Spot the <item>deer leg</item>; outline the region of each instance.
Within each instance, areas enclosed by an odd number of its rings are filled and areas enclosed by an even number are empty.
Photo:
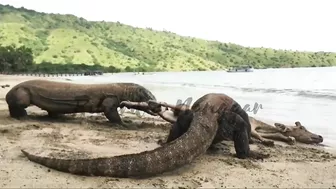
[[[280,132],[284,133],[288,131],[289,129],[286,125],[279,123],[274,123],[275,128]]]
[[[274,146],[274,141],[266,139],[259,135],[258,132],[253,129],[251,131],[252,138],[253,137],[259,140],[263,145],[268,146]]]
[[[295,138],[291,137],[284,136],[283,134],[279,133],[260,133],[260,136],[268,139],[276,140],[285,142],[291,145],[295,144]]]
[[[161,108],[159,104],[157,106],[153,107],[153,105],[146,102],[136,102],[126,101],[122,101],[119,107],[121,108],[125,107],[129,109],[134,109],[138,110],[143,111],[151,115],[156,116],[158,115],[157,112],[161,111]]]

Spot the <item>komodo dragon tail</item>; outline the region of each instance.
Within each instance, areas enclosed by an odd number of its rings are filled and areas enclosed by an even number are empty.
[[[194,111],[194,117],[187,132],[177,139],[162,147],[157,148],[151,151],[146,151],[135,154],[129,154],[118,156],[104,158],[88,159],[62,159],[47,157],[41,157],[22,150],[23,154],[28,157],[29,160],[59,171],[80,175],[95,176],[102,176],[119,177],[123,178],[128,177],[146,177],[151,176],[175,169],[191,162],[198,156],[206,152],[212,141],[216,133],[218,127],[217,120],[218,115],[206,104],[204,106],[200,106],[198,110]]]

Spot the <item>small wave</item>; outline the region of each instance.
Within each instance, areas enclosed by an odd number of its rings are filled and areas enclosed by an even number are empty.
[[[220,85],[202,84],[188,83],[168,82],[156,82],[152,84],[156,84],[174,86],[179,86],[195,88],[208,88],[212,89],[217,88],[230,88],[236,90],[240,90],[246,92],[255,92],[270,93],[283,94],[313,98],[320,98],[325,99],[336,100],[336,90],[328,89],[323,89],[316,91],[307,90],[293,89],[286,89],[266,88],[255,88],[241,87],[225,85]]]
[[[311,98],[320,98],[325,99],[336,100],[336,95],[335,93],[327,92],[321,92],[324,90],[318,91],[303,90],[295,89],[286,89],[264,88],[240,88],[241,90],[251,92],[259,92],[270,93],[285,94],[301,96]]]
[[[336,95],[334,94],[329,94],[325,93],[325,94],[317,92],[307,91],[301,91],[297,93],[299,94],[297,95],[301,96],[313,98],[323,98],[327,99],[336,100]]]

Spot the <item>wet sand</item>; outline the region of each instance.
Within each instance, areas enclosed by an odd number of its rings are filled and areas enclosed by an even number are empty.
[[[28,107],[29,118],[23,122],[10,118],[4,98],[9,89],[18,83],[34,77],[10,76],[0,76],[0,85],[10,84],[10,88],[0,88],[0,177],[0,188],[39,188],[43,187],[60,188],[111,188],[140,187],[163,188],[179,188],[202,187],[210,188],[219,187],[230,188],[234,187],[241,188],[333,188],[336,184],[336,157],[333,153],[325,151],[322,147],[298,144],[291,146],[277,141],[275,147],[266,147],[259,144],[254,144],[250,147],[255,151],[270,155],[270,157],[262,160],[255,160],[251,159],[241,160],[234,157],[235,152],[231,141],[226,141],[221,144],[218,151],[205,154],[196,159],[192,163],[174,171],[146,179],[122,179],[103,177],[88,177],[73,175],[56,171],[29,161],[21,152],[20,149],[25,149],[35,153],[47,156],[55,156],[65,158],[81,158],[113,156],[150,150],[159,146],[155,143],[160,139],[165,139],[171,126],[161,119],[150,116],[144,118],[140,118],[130,113],[124,113],[121,118],[134,127],[127,129],[108,123],[105,117],[100,114],[74,114],[63,116],[58,119],[48,119],[45,112],[36,107]]]

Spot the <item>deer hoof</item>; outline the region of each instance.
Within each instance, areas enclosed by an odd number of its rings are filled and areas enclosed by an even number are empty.
[[[288,144],[293,145],[297,142],[296,141],[294,137],[289,136],[288,139],[289,139]]]

